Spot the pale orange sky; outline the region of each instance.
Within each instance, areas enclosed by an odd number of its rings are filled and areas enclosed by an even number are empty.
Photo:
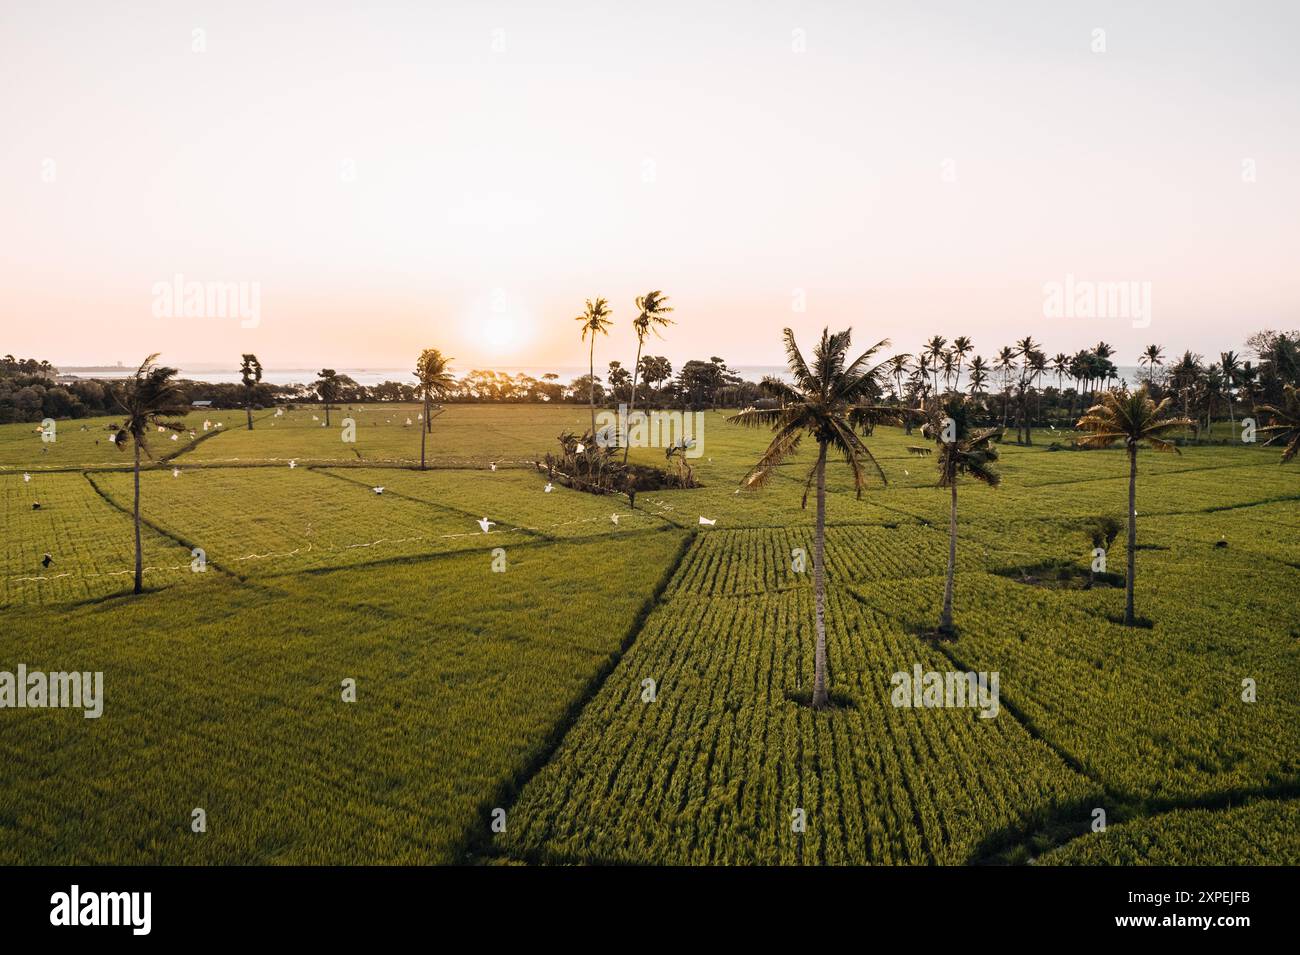
[[[585,297],[609,297],[617,326],[597,347],[597,363],[632,358],[633,297],[655,287],[670,294],[679,324],[649,350],[675,359],[720,355],[733,364],[779,364],[782,326],[810,339],[822,325],[853,325],[857,342],[889,337],[910,352],[928,335],[971,335],[981,355],[1030,333],[1054,353],[1108,340],[1126,365],[1148,341],[1217,355],[1260,327],[1300,328],[1300,56],[1300,6],[1293,3],[752,3],[621,5],[604,3],[270,4],[29,2],[0,7],[0,300],[1,350],[67,364],[131,363],[156,350],[170,363],[232,363],[251,350],[269,367],[408,367],[426,345],[455,355],[457,368],[585,364],[576,321]],[[1045,319],[1043,285],[1066,278],[1151,282],[1150,328],[1119,319]],[[196,281],[257,283],[261,296],[257,328],[226,318],[155,317],[153,287],[178,273]],[[1092,52],[1095,28],[1105,30],[1105,53]]]

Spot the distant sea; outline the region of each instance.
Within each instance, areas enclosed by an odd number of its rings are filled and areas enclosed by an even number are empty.
[[[414,384],[415,377],[409,368],[341,368],[336,370],[364,386],[373,386],[388,381]],[[566,384],[587,372],[586,368],[567,366],[501,366],[491,370],[513,375],[521,373],[537,379],[548,373],[557,374],[561,382]],[[318,378],[318,369],[264,369],[263,382],[276,385],[309,384]],[[238,369],[186,369],[182,367],[177,377],[209,383],[238,383],[242,380]],[[84,368],[60,368],[60,374],[86,378],[112,379],[130,375],[134,369],[124,367]],[[741,366],[731,369],[743,378],[756,382],[768,375],[789,379],[785,366]],[[1131,384],[1146,376],[1145,369],[1120,366],[1120,374]],[[1045,385],[1056,385],[1056,377],[1048,372],[1041,381]],[[456,376],[461,377],[473,369],[455,369]],[[997,375],[990,382],[990,388],[996,388]],[[969,380],[963,372],[963,386]]]

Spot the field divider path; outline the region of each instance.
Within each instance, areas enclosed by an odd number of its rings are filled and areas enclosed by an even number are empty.
[[[524,788],[551,760],[562,744],[570,729],[577,723],[586,707],[598,694],[635,643],[655,609],[663,603],[670,584],[695,544],[699,532],[688,531],[673,559],[664,570],[654,589],[630,624],[622,641],[573,701],[524,768],[515,778],[504,783],[493,796],[480,805],[480,820],[465,832],[457,856],[465,862],[476,858],[519,859],[519,857],[495,848],[482,820],[491,808],[504,807],[507,820]]]

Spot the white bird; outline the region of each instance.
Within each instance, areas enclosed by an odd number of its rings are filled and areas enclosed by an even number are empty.
[[[699,519],[699,524],[711,526],[716,524],[716,519],[710,519],[700,516]]]
[[[288,464],[291,470],[292,469],[296,468],[296,460],[291,459]]]
[[[382,495],[385,489],[385,486],[378,486],[376,487],[372,487],[372,491],[378,495]]]
[[[221,428],[225,426],[222,422],[218,422],[215,426],[217,428]]]
[[[179,440],[178,439],[178,435],[176,434],[172,434],[170,438],[170,440],[175,441]]]
[[[24,483],[30,482],[31,478],[30,474],[25,472],[23,476]]]
[[[312,416],[312,420],[315,421],[319,421],[319,417],[318,416],[313,414]]]
[[[488,533],[491,526],[495,526],[496,522],[489,521],[485,516],[477,522],[484,533]]]
[[[904,469],[904,472],[905,476],[910,476],[910,472],[906,469]]]
[[[553,487],[552,483],[548,481],[548,482],[544,489],[544,493],[550,493],[553,491]]]
[[[173,468],[172,475],[174,478],[178,478],[180,476],[180,472],[179,468]]]
[[[410,426],[412,425],[412,421],[409,417],[405,419],[405,426]]]
[[[490,470],[494,472],[498,469],[494,461],[490,464]]]
[[[575,452],[577,454],[582,454],[585,449],[583,443],[579,443],[576,445]]]
[[[610,516],[612,521],[617,526],[619,522],[619,516],[616,512]]]
[[[275,417],[279,417],[283,416],[283,409],[277,409],[276,414],[275,412]]]

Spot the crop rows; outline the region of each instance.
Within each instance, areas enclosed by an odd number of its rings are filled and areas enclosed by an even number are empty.
[[[1081,806],[1098,793],[1005,713],[980,720],[971,709],[897,709],[889,703],[890,673],[920,663],[928,669],[947,669],[941,657],[845,597],[833,596],[829,616],[833,685],[852,694],[853,704],[829,714],[816,714],[786,698],[811,667],[811,594],[801,591],[741,599],[677,596],[657,609],[631,651],[566,736],[561,749],[523,791],[499,848],[533,861],[709,863],[958,863],[983,854],[1009,833],[1032,829],[1061,814],[1086,818]],[[793,832],[794,810],[806,811],[807,832]],[[643,702],[645,679],[656,680],[656,702]]]

